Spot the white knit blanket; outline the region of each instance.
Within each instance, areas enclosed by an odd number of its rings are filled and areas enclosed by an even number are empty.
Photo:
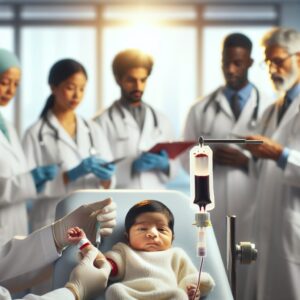
[[[190,259],[182,249],[175,247],[163,251],[149,252],[137,251],[132,249],[127,245],[123,243],[117,243],[112,250],[106,253],[105,256],[114,260],[118,267],[118,274],[114,280],[122,281],[108,286],[106,293],[106,300],[136,299],[141,300],[164,300],[168,299],[177,300],[183,300],[188,299],[186,291],[186,286],[192,283],[197,285],[198,271],[195,267]],[[207,273],[203,272],[201,275],[201,283],[200,288],[201,292],[201,296],[205,295],[212,289],[215,284],[211,276]]]

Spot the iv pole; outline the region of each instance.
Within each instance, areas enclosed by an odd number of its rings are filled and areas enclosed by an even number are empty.
[[[238,244],[236,244],[236,236],[235,232],[236,228],[236,216],[226,216],[227,242],[227,274],[231,288],[234,300],[236,297],[236,260],[239,259],[241,264],[249,264],[257,259],[257,250],[255,247],[255,245],[250,242],[241,242]],[[249,140],[241,138],[235,139],[204,139],[204,137],[200,136],[198,141],[200,146],[212,144],[261,144],[264,142],[260,140]]]

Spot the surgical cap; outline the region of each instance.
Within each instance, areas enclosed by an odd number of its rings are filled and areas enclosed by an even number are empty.
[[[0,49],[0,74],[3,73],[10,68],[15,67],[20,69],[20,63],[17,57],[11,52],[4,49]]]

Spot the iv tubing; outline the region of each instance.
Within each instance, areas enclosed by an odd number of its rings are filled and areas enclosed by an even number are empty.
[[[201,257],[201,261],[199,270],[198,281],[195,293],[193,299],[194,300],[196,300],[197,291],[200,290],[200,282],[202,269],[204,260],[204,257]],[[199,298],[200,300],[201,295],[201,293]]]

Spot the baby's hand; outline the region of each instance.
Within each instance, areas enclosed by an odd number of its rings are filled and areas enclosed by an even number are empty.
[[[188,299],[191,300],[195,299],[195,300],[200,298],[200,290],[197,290],[197,285],[193,284],[191,284],[187,286],[187,291]],[[196,293],[196,297],[195,295]]]
[[[77,227],[71,227],[73,228],[69,228],[67,232],[67,239],[70,243],[75,244],[77,244],[81,239],[86,238],[86,236],[84,232],[81,228]]]

